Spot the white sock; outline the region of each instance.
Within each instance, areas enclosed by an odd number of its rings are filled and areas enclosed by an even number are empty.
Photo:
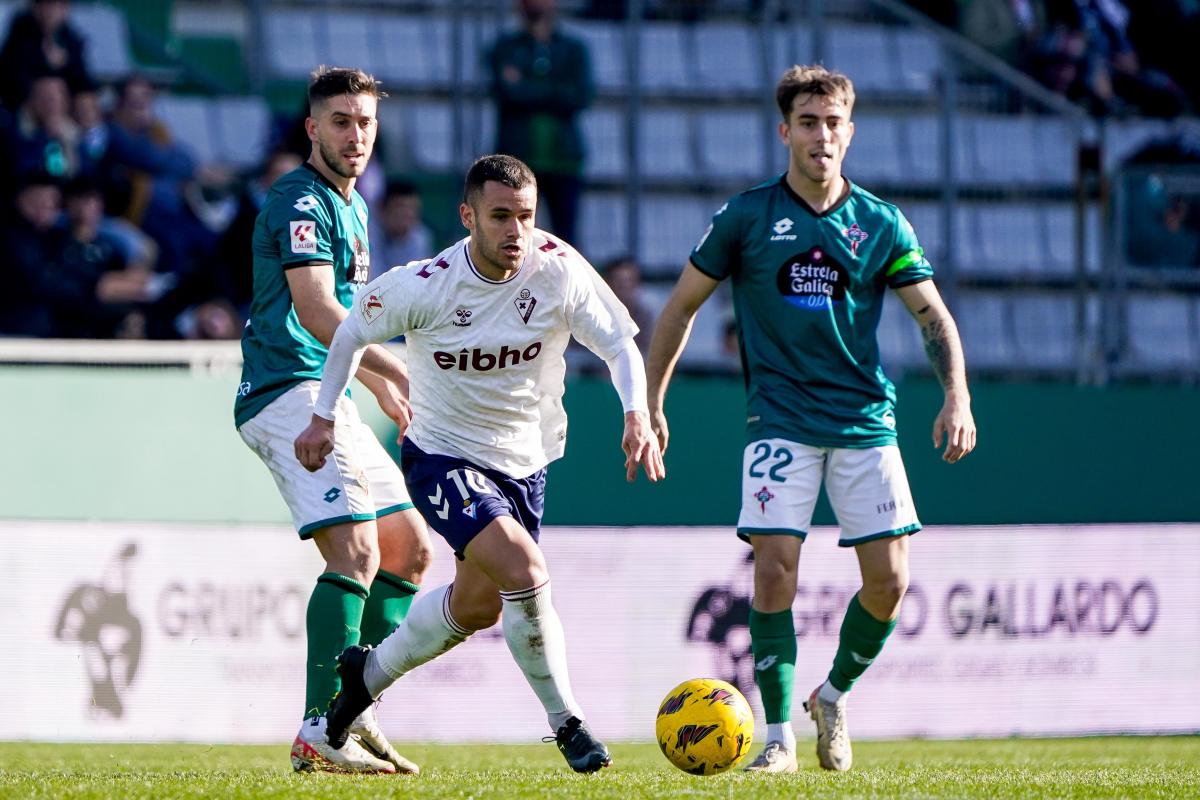
[[[551,729],[555,731],[572,716],[583,719],[583,715],[575,701],[569,683],[564,633],[561,622],[551,603],[550,581],[540,586],[515,592],[502,592],[502,627],[510,652],[545,709]]]
[[[796,742],[794,732],[789,720],[781,723],[769,723],[767,727],[767,742],[780,742],[790,752],[795,752],[796,748]]]
[[[846,693],[837,689],[827,680],[819,687],[818,696],[827,702],[836,703],[841,702]]]
[[[396,680],[414,668],[446,652],[467,639],[471,633],[456,622],[451,615],[449,604],[453,584],[446,584],[416,598],[403,622],[370,653],[364,672],[364,679],[369,692],[376,698]]]

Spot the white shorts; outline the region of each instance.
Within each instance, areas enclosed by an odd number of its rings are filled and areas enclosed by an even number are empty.
[[[288,390],[238,429],[242,439],[267,465],[288,508],[300,537],[305,540],[321,528],[345,522],[369,520],[413,507],[401,472],[367,425],[362,422],[353,401],[343,395],[335,407],[335,444],[333,452],[321,469],[309,473],[295,457],[294,440],[310,423],[320,384],[315,381],[306,381]]]
[[[875,539],[909,534],[921,530],[899,449],[896,445],[860,449],[816,447],[775,438],[751,442],[744,451],[742,491],[743,496],[737,531],[739,536],[783,534],[806,538],[822,481],[841,529],[839,546],[850,547]]]

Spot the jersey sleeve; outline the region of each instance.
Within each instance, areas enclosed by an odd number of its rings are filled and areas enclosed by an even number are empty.
[[[362,288],[356,295],[348,315],[355,320],[357,330],[368,343],[380,343],[428,324],[429,305],[421,302],[422,295],[413,284],[415,274],[430,262],[422,261],[394,268],[382,274]]]
[[[328,211],[312,192],[310,187],[298,186],[279,195],[272,204],[267,219],[270,234],[277,246],[281,264],[284,269],[323,263],[334,263],[332,222]]]
[[[690,260],[702,273],[716,280],[722,280],[733,275],[740,268],[741,252],[741,234],[739,216],[739,208],[735,198],[724,204],[714,215],[710,224],[691,253]]]
[[[902,213],[897,208],[896,215],[896,236],[887,260],[886,279],[889,287],[898,288],[933,278],[933,268],[926,258],[912,226]]]
[[[627,339],[631,339],[640,331],[626,308],[592,266],[583,257],[573,253],[564,265],[567,271],[566,318],[572,335],[582,344],[606,362],[619,352]]]

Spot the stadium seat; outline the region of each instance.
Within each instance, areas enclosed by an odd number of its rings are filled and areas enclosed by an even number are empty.
[[[372,46],[372,28],[379,23],[378,19],[360,11],[344,9],[331,13],[327,13],[319,21],[326,42],[321,52],[323,63],[334,65],[353,65],[373,74],[379,74],[384,62],[379,56],[385,48]]]
[[[271,119],[270,110],[265,101],[258,97],[221,97],[209,108],[215,119],[215,134],[214,146],[217,159],[222,162],[240,168],[252,168],[258,166],[265,156],[271,133]]]
[[[810,29],[806,26],[790,24],[772,28],[770,44],[770,79],[773,84],[788,69],[793,65],[811,63],[812,39]]]
[[[450,19],[443,17],[408,15],[386,15],[375,21],[374,29],[382,45],[377,48],[379,76],[397,87],[423,89],[446,86],[452,80]]]
[[[881,359],[885,370],[893,379],[900,370],[916,367],[923,367],[927,362],[923,349],[919,328],[900,298],[890,295],[885,297],[877,335]]]
[[[624,194],[613,192],[598,192],[588,191],[581,198],[578,227],[579,231],[577,246],[583,255],[596,265],[629,252],[628,203]]]
[[[845,171],[854,181],[863,183],[870,190],[872,182],[900,181],[906,179],[906,164],[901,155],[899,130],[900,122],[896,117],[876,114],[855,115],[855,134],[848,152]]]
[[[937,184],[942,180],[942,164],[941,145],[942,137],[941,122],[936,115],[929,114],[916,114],[900,118],[901,151],[908,179],[918,183]],[[960,178],[964,175],[966,146],[962,144],[962,137],[959,137],[960,146],[957,150],[958,160],[956,167]]]
[[[1014,336],[1017,347],[1017,365],[1062,370],[1075,369],[1078,349],[1078,335],[1076,331],[1076,298],[1068,293],[1043,293],[1015,292],[1010,295]]]
[[[1170,130],[1169,122],[1144,118],[1107,124],[1104,128],[1104,149],[1103,156],[1105,169],[1112,170],[1151,141],[1167,134]]]
[[[1061,188],[1073,186],[1075,181],[1079,141],[1081,130],[1069,120],[1057,117],[1045,116],[1036,118],[1034,131],[1035,137],[1034,153],[1037,181],[1043,184]]]
[[[932,93],[937,87],[937,83],[942,67],[942,51],[937,38],[917,29],[903,28],[891,32],[898,63],[898,87],[916,93]]]
[[[988,273],[1010,276],[1046,274],[1050,268],[1038,208],[1030,204],[988,203],[970,208],[979,239],[967,250],[980,256],[969,261]]]
[[[220,159],[215,145],[216,139],[215,113],[211,113],[214,103],[206,98],[175,96],[163,94],[156,98],[156,113],[168,127],[174,140],[186,146],[201,163],[212,163],[218,160],[225,162],[223,152]]]
[[[620,26],[612,23],[589,21],[575,21],[566,26],[566,30],[579,36],[588,46],[592,67],[594,80],[598,90],[623,91],[628,87],[628,72],[624,41],[624,33]]]
[[[1037,211],[1040,222],[1043,226],[1047,247],[1047,257],[1045,264],[1047,272],[1057,275],[1072,275],[1075,270],[1076,247],[1075,232],[1075,207],[1068,203],[1053,203],[1038,206]]]
[[[1035,118],[1026,115],[1018,116],[987,115],[962,118],[962,123],[958,128],[960,135],[971,141],[973,154],[972,170],[960,176],[965,180],[997,184],[1030,184],[1040,179],[1035,161]]]
[[[691,195],[646,195],[640,204],[639,227],[640,257],[647,274],[676,275],[711,221],[711,216],[721,204]]]
[[[264,29],[268,68],[273,75],[286,78],[307,79],[314,66],[322,62],[322,53],[318,45],[318,14],[312,11],[290,8],[268,10],[265,16]]]
[[[420,169],[432,171],[449,171],[456,167],[455,151],[457,139],[455,131],[453,110],[450,102],[428,101],[419,101],[406,104],[406,136],[411,146],[414,163]]]
[[[685,348],[680,357],[680,365],[684,367],[735,372],[741,368],[737,354],[725,352],[723,345],[725,329],[734,316],[728,292],[728,282],[724,282],[709,300],[701,306],[697,313]],[[643,284],[643,295],[656,318],[664,306],[673,286],[673,275],[672,280]]]
[[[587,158],[585,164],[585,175],[592,179],[613,180],[624,179],[627,174],[628,163],[625,130],[625,115],[618,109],[601,106],[587,110],[582,114],[581,127],[587,144]]]
[[[881,26],[836,24],[826,27],[826,62],[830,66],[844,72],[852,77],[857,92],[883,92],[903,88],[887,29]]]
[[[999,368],[1012,367],[1017,357],[1012,334],[1012,322],[1004,295],[987,292],[971,292],[963,291],[957,295],[951,307],[951,311],[957,323],[963,343],[968,368]]]
[[[413,149],[407,129],[407,102],[388,101],[381,104],[378,111],[379,132],[376,147],[376,157],[383,159],[389,171],[401,172],[412,169]]]
[[[699,114],[698,126],[700,169],[705,175],[718,178],[759,179],[768,173],[764,160],[764,149],[768,135],[774,140],[772,126],[775,121],[774,117],[765,120],[759,107],[746,110],[725,109],[706,111]]]
[[[901,204],[901,210],[912,226],[928,260],[932,263],[936,273],[942,262],[942,219],[940,206],[930,202],[915,202]]]
[[[85,38],[86,44],[84,54],[91,74],[103,80],[114,80],[126,77],[134,69],[129,52],[129,33],[125,18],[119,10],[103,4],[97,3],[88,5],[72,4],[69,18],[74,28]]]
[[[647,22],[642,25],[639,38],[640,56],[640,79],[642,88],[650,93],[670,93],[688,89],[694,86],[692,65],[684,26],[662,22]]]
[[[762,78],[760,30],[741,23],[704,23],[694,27],[694,39],[695,63],[698,86],[719,92],[753,93],[760,87]]]
[[[692,177],[695,169],[693,155],[691,114],[683,110],[671,108],[647,108],[641,115],[637,133],[639,164],[642,175],[649,178],[675,178]]]
[[[1126,306],[1126,319],[1128,335],[1128,353],[1130,366],[1149,367],[1183,367],[1200,368],[1200,360],[1195,303],[1191,298],[1180,294],[1154,293],[1129,295]]]

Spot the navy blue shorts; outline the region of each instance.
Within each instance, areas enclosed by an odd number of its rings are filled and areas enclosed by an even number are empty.
[[[429,525],[446,540],[461,561],[468,543],[498,516],[513,517],[537,542],[544,508],[546,468],[519,480],[495,470],[479,466],[461,458],[425,453],[406,438],[401,447],[401,467],[413,503]]]

